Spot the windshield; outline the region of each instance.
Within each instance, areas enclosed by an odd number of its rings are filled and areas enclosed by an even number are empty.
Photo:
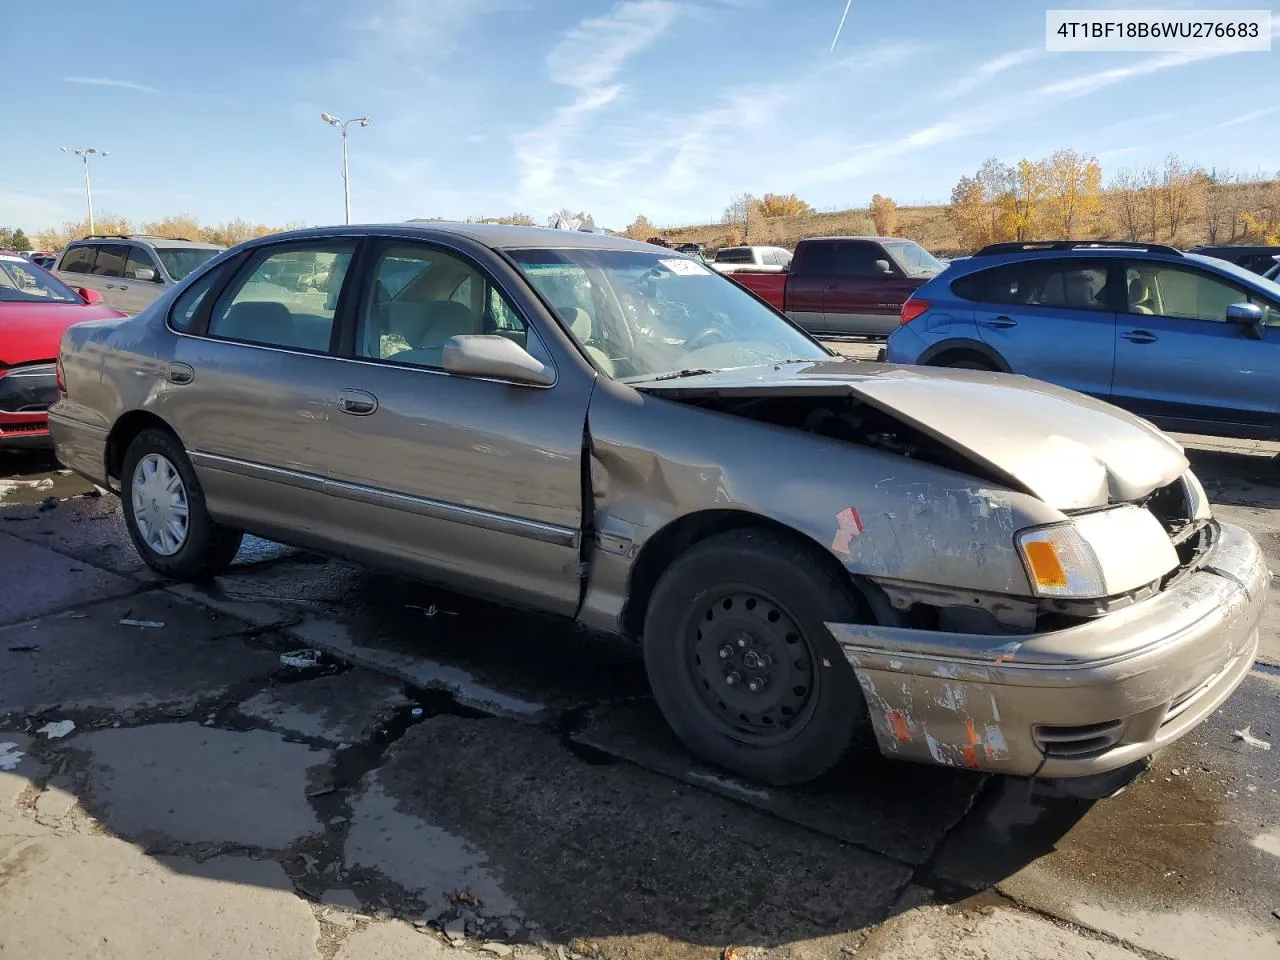
[[[946,265],[936,258],[921,246],[913,241],[893,241],[883,244],[895,257],[910,277],[934,277],[945,269]]]
[[[79,303],[83,302],[70,288],[42,268],[16,256],[0,254],[0,302],[40,302]]]
[[[181,281],[192,271],[220,252],[224,248],[218,247],[176,248],[172,247],[162,248],[156,247],[155,252],[174,281]]]
[[[622,250],[511,250],[511,255],[527,279],[554,308],[573,337],[605,374],[620,380],[644,380],[665,374],[685,374],[790,361],[826,359],[833,355],[736,284],[695,261],[669,253]]]

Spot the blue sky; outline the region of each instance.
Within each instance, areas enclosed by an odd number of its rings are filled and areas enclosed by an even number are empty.
[[[946,199],[955,180],[993,154],[1010,161],[1067,147],[1099,156],[1105,172],[1155,162],[1170,152],[1206,166],[1273,171],[1280,166],[1280,51],[1223,55],[1044,52],[1044,9],[1064,7],[1260,7],[1234,0],[1189,3],[1007,0],[854,0],[835,51],[829,50],[844,0],[296,0],[288,3],[263,0],[117,0],[64,14],[47,5],[22,4],[5,12],[8,117],[0,143],[0,222],[33,230],[84,215],[80,162],[58,152],[58,146],[95,146],[111,154],[93,164],[95,207],[140,221],[184,211],[209,221],[336,223],[342,220],[340,137],[318,115],[372,116],[374,125],[350,133],[353,220],[375,221],[529,213],[540,219],[560,207],[588,210],[604,226],[622,228],[639,213],[662,225],[716,220],[735,193],[794,192],[819,208],[862,205],[877,191],[903,202]]]

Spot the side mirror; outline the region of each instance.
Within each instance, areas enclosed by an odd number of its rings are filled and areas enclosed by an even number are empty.
[[[103,295],[98,291],[90,288],[78,287],[74,291],[87,304],[92,306],[101,305],[104,301]]]
[[[140,282],[154,282],[157,278],[156,270],[152,268],[140,267],[134,269],[134,279]]]
[[[554,372],[510,339],[497,335],[458,335],[448,339],[443,346],[443,366],[448,373],[505,380],[535,386],[551,386],[555,381]]]
[[[893,271],[891,264],[886,260],[880,259],[875,261],[875,267],[878,272],[883,275],[890,275]]]
[[[1264,314],[1262,308],[1258,305],[1246,302],[1232,304],[1227,307],[1225,318],[1227,322],[1237,324],[1241,326],[1245,335],[1253,339],[1261,340],[1263,336],[1263,330],[1262,323]]]

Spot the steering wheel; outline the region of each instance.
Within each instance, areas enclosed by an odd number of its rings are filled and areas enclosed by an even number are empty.
[[[685,341],[683,348],[686,352],[691,352],[716,343],[724,343],[728,341],[728,337],[720,327],[708,327],[693,337]]]

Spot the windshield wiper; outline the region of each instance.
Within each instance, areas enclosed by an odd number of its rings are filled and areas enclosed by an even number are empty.
[[[693,368],[670,372],[647,378],[654,381],[662,381],[703,375],[712,374],[718,371],[705,368]]]

